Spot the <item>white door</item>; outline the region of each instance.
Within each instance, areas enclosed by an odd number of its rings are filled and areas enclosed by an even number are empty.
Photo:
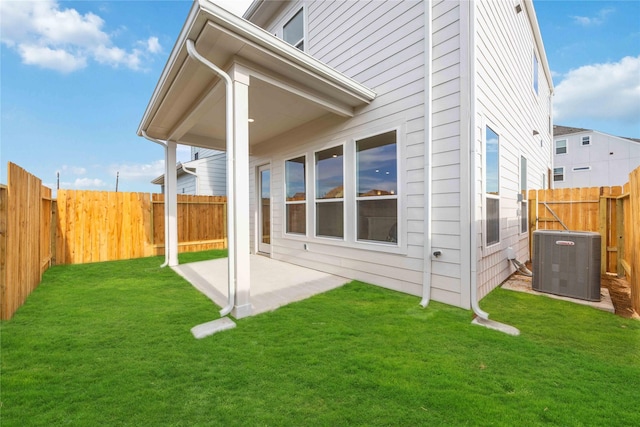
[[[270,223],[271,212],[270,199],[270,165],[265,165],[258,168],[258,247],[258,251],[262,253],[270,254],[270,234],[271,230]]]

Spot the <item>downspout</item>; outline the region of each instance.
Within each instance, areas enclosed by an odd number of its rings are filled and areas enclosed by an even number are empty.
[[[235,185],[234,180],[234,170],[235,166],[234,151],[233,119],[233,86],[232,81],[229,75],[221,69],[209,61],[197,52],[194,43],[191,39],[186,39],[186,46],[189,56],[207,67],[224,80],[226,89],[226,131],[227,177],[227,224],[228,256],[228,300],[227,305],[220,311],[220,315],[224,317],[231,312],[234,306],[235,298],[235,279],[236,275],[235,268],[235,206],[233,200],[234,189]]]
[[[475,58],[476,39],[475,34],[475,2],[469,2],[469,49],[468,53],[469,69],[470,118],[469,119],[469,168],[469,172],[470,222],[470,292],[471,307],[475,315],[481,319],[488,320],[489,314],[482,310],[479,306],[477,298],[477,236],[476,213],[476,132],[476,107]]]
[[[431,296],[432,253],[432,172],[431,168],[432,158],[432,129],[431,125],[432,107],[432,11],[431,2],[425,2],[424,23],[425,34],[424,37],[425,46],[424,79],[425,110],[424,115],[424,139],[425,149],[424,172],[425,193],[424,208],[424,233],[425,237],[424,252],[423,294],[420,304],[424,309],[429,304]]]
[[[165,219],[164,223],[165,249],[165,262],[161,264],[160,268],[166,267],[169,263],[169,246],[166,241],[169,234],[169,227],[168,223],[169,209],[168,204],[166,200],[167,188],[168,186],[166,185],[167,181],[168,163],[168,146],[166,142],[158,139],[153,138],[148,136],[145,130],[141,131],[143,137],[150,141],[154,142],[164,147],[165,157],[165,198],[164,207]]]
[[[197,173],[190,171],[183,165],[182,166],[182,170],[186,173],[191,175],[195,177],[195,195],[198,195],[199,193],[199,178],[197,174]]]

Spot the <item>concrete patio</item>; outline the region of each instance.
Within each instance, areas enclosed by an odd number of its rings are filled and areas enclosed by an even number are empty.
[[[344,285],[351,281],[345,278],[271,259],[265,256],[250,255],[251,292],[250,297],[253,315],[274,310],[280,307]],[[227,304],[227,258],[183,264],[172,268],[218,306],[223,307]]]

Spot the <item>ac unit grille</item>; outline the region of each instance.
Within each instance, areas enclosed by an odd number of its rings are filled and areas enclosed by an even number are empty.
[[[600,252],[601,236],[597,233],[587,232],[539,230],[533,232],[533,273],[532,288],[537,291],[592,301],[600,301],[600,265],[601,257]]]

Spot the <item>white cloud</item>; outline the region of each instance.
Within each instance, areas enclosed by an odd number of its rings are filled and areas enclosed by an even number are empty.
[[[112,38],[104,29],[105,21],[100,17],[90,12],[83,15],[71,8],[64,9],[54,0],[45,0],[41,1],[0,1],[0,14],[2,14],[2,25],[0,29],[1,42],[16,51],[21,57],[24,63],[67,73],[86,67],[88,58],[113,67],[126,67],[133,70],[140,70],[143,59],[162,50],[157,37],[151,37],[147,40],[136,42],[144,48],[128,50],[114,45]]]
[[[600,119],[606,119],[626,123],[640,123],[640,56],[636,57],[625,57],[618,62],[588,65],[569,71],[555,89],[554,106],[554,121],[559,122],[577,118]]]
[[[191,160],[191,146],[179,144],[177,144],[177,148],[176,155],[177,162],[185,163]]]
[[[60,168],[62,169],[56,172],[58,172],[64,174],[82,175],[86,174],[87,170],[83,167],[73,166],[64,165]]]
[[[614,9],[606,8],[607,9],[602,9],[594,16],[590,17],[582,16],[571,16],[575,23],[587,27],[591,26],[595,26],[603,24],[607,17],[609,15],[614,12]]]
[[[97,178],[78,178],[72,184],[73,188],[78,189],[102,189],[108,185],[102,180]]]
[[[110,165],[108,169],[110,175],[115,177],[118,172],[121,180],[138,181],[144,181],[149,182],[164,173],[164,160],[158,160],[150,163],[142,164],[118,164]]]

